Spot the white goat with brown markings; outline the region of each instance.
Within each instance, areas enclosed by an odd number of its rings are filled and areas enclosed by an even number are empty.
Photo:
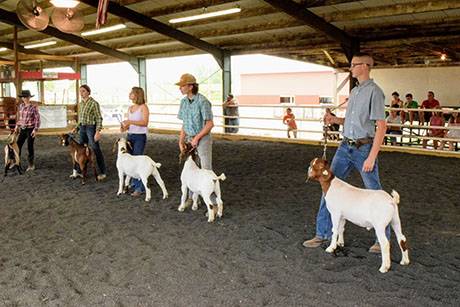
[[[158,170],[161,166],[161,164],[154,161],[149,157],[145,155],[141,155],[133,156],[127,152],[127,147],[129,143],[123,138],[118,139],[116,144],[118,147],[118,155],[116,163],[119,179],[119,188],[117,194],[118,195],[125,193],[124,186],[128,186],[131,178],[140,179],[145,187],[146,193],[145,201],[148,202],[151,198],[151,190],[148,186],[148,177],[152,174],[163,193],[163,199],[168,198],[168,193]]]
[[[401,265],[409,265],[409,261],[407,241],[402,231],[398,207],[400,198],[398,193],[393,190],[391,196],[386,192],[382,190],[377,190],[361,189],[353,186],[334,176],[328,165],[326,160],[316,158],[311,161],[308,171],[308,178],[314,179],[320,182],[324,195],[327,208],[331,216],[333,226],[331,243],[325,252],[332,253],[338,246],[344,246],[344,241],[343,234],[346,220],[350,221],[356,225],[370,229],[374,228],[381,247],[382,259],[382,264],[379,270],[383,273],[387,272],[390,268],[391,264],[390,255],[390,244],[385,233],[385,228],[391,224],[401,250],[402,256]]]
[[[190,144],[186,144],[186,149],[180,154],[180,160],[185,160],[184,166],[181,175],[181,185],[182,194],[180,206],[178,207],[178,211],[183,212],[186,207],[186,201],[188,197],[188,189],[192,192],[192,196],[193,204],[192,209],[195,210],[198,208],[198,197],[201,195],[207,207],[208,222],[213,222],[216,214],[220,219],[223,214],[223,202],[221,198],[220,181],[226,180],[225,173],[218,176],[211,170],[199,168],[195,162],[196,154],[196,148],[193,148]],[[214,193],[216,197],[217,209],[212,205],[211,196]]]

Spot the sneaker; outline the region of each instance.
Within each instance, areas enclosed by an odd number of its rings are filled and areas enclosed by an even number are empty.
[[[107,176],[105,175],[107,174],[101,174],[97,176],[97,180],[100,181],[104,180],[104,178],[105,180]]]
[[[375,242],[377,243],[375,243],[369,248],[368,252],[371,253],[379,254],[381,253],[381,249],[379,243]]]
[[[322,239],[316,236],[314,238],[303,242],[303,246],[306,247],[311,248],[315,248],[319,247],[328,240],[324,239]]]
[[[26,170],[27,171],[31,171],[35,170],[35,167],[32,163],[31,166],[30,164]]]

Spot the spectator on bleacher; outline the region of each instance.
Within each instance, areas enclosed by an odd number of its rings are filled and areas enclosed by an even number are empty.
[[[427,95],[427,100],[422,101],[421,108],[424,109],[434,109],[440,107],[440,102],[434,98],[435,96],[433,91],[429,91]],[[420,125],[424,125],[424,123],[429,123],[432,115],[431,111],[426,112],[424,111],[420,111],[419,114],[419,121]]]
[[[445,144],[447,143],[449,147],[449,150],[452,151],[454,150],[454,145],[459,142],[460,142],[460,130],[448,130],[446,134],[446,138],[454,139],[458,139],[458,141],[441,141],[440,149],[443,150]],[[452,114],[451,118],[449,120],[447,127],[453,127],[460,128],[460,120],[459,111],[454,111]]]
[[[405,97],[406,97],[406,101],[403,106],[405,107],[403,108],[417,109],[419,106],[417,101],[413,100],[413,96],[411,93],[407,93]],[[414,119],[417,119],[418,121],[418,114],[413,111],[409,111],[408,113],[409,115],[409,119],[411,126],[413,123]]]
[[[442,114],[442,111],[439,111],[435,112],[431,112],[433,113],[430,119],[430,121],[429,125],[432,126],[443,126],[445,125],[445,121]],[[444,137],[445,133],[445,129],[435,128],[431,129],[430,128],[426,136],[440,138]],[[433,140],[433,147],[435,150],[437,149],[439,144],[439,140]],[[423,148],[426,148],[428,140],[427,139],[423,139],[422,144]],[[436,107],[439,108],[440,110],[440,107]]]
[[[396,91],[391,94],[392,95],[392,99],[389,105],[392,107],[394,106],[397,108],[402,108],[403,106],[403,102],[400,98],[400,96],[398,92]],[[390,112],[388,111],[386,111],[385,116],[388,117]],[[397,111],[397,115],[400,116],[402,112],[403,111]]]
[[[401,124],[402,122],[400,116],[398,115],[396,110],[391,110],[389,115],[387,116],[386,120],[387,124]],[[387,129],[386,133],[388,134],[397,135],[402,135],[402,132],[401,127],[397,126],[393,126],[387,125]],[[393,146],[397,145],[396,144],[396,137],[389,137],[390,140]],[[394,108],[398,108],[398,106],[399,105],[395,104],[390,107]]]

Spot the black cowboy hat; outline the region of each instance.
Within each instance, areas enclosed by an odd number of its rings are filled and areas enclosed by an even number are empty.
[[[17,96],[22,97],[34,97],[34,95],[31,95],[31,94],[30,90],[22,90],[20,94]]]

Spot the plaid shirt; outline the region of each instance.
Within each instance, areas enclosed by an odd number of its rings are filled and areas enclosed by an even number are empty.
[[[31,103],[27,105],[23,103],[19,106],[19,119],[17,125],[20,127],[28,128],[32,128],[36,131],[39,129],[40,125],[40,115],[37,106]]]
[[[100,109],[99,103],[90,97],[85,101],[82,100],[79,104],[78,109],[78,118],[79,118],[77,126],[79,127],[82,125],[96,125],[96,131],[100,131],[102,128],[102,117]]]
[[[191,100],[186,96],[182,98],[178,115],[178,118],[183,121],[183,128],[187,136],[194,136],[200,132],[204,128],[205,122],[213,119],[213,115],[212,111],[211,104],[207,98],[199,93],[198,92]]]

